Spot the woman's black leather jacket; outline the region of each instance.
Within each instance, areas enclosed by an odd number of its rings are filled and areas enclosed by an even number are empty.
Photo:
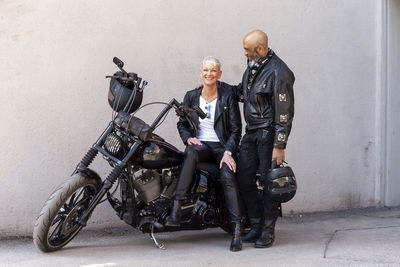
[[[215,113],[214,129],[221,143],[224,145],[225,149],[234,153],[237,151],[239,142],[241,137],[241,129],[242,129],[240,113],[236,98],[230,85],[222,82],[217,82],[218,88],[218,95]],[[196,137],[197,133],[190,126],[190,125],[185,118],[180,117],[177,125],[180,136],[184,144],[187,145],[187,139],[191,137]],[[198,106],[202,88],[203,87],[186,92],[184,99],[184,104],[190,107]],[[199,119],[197,114],[193,111],[192,116],[197,120]]]

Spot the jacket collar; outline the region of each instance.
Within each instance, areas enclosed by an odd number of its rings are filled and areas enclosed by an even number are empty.
[[[214,125],[221,116],[225,108],[224,104],[222,100],[223,97],[226,93],[227,88],[224,88],[224,84],[222,82],[218,81],[217,82],[217,87],[218,93],[216,105],[216,108],[214,116]],[[201,91],[202,93],[203,86],[201,86],[196,92],[196,96],[194,105],[195,105],[199,106]],[[199,116],[195,113],[194,114],[198,120]]]
[[[245,79],[244,80],[244,87],[242,87],[246,90],[249,90],[249,86],[251,86],[253,82],[257,75],[260,71],[270,60],[274,55],[275,54],[273,50],[270,47],[267,55],[257,61],[257,63],[252,67],[247,67],[247,68],[244,75]],[[250,81],[250,85],[249,83]]]
[[[221,116],[224,110],[224,104],[222,100],[223,96],[225,93],[226,88],[222,88],[222,85],[218,80],[217,85],[218,91],[218,95],[217,100],[215,113],[214,118],[214,125]]]

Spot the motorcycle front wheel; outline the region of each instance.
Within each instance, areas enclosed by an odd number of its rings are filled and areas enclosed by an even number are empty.
[[[52,193],[42,209],[36,221],[33,234],[33,239],[36,246],[43,252],[49,252],[57,250],[61,248],[71,241],[79,232],[83,226],[77,223],[80,217],[88,206],[91,200],[100,189],[101,183],[96,179],[87,177],[81,173],[77,173],[63,183]]]

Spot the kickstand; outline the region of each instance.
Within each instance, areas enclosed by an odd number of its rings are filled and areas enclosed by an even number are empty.
[[[164,250],[166,249],[163,243],[158,243],[158,242],[155,237],[154,234],[154,223],[153,225],[152,223],[151,228],[150,236],[153,241],[158,248]]]

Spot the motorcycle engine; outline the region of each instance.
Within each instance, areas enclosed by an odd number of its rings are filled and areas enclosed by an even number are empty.
[[[148,203],[154,200],[160,196],[160,174],[156,171],[154,170],[142,169],[133,174],[133,180],[134,186],[136,189],[138,193],[140,198],[147,203]]]

